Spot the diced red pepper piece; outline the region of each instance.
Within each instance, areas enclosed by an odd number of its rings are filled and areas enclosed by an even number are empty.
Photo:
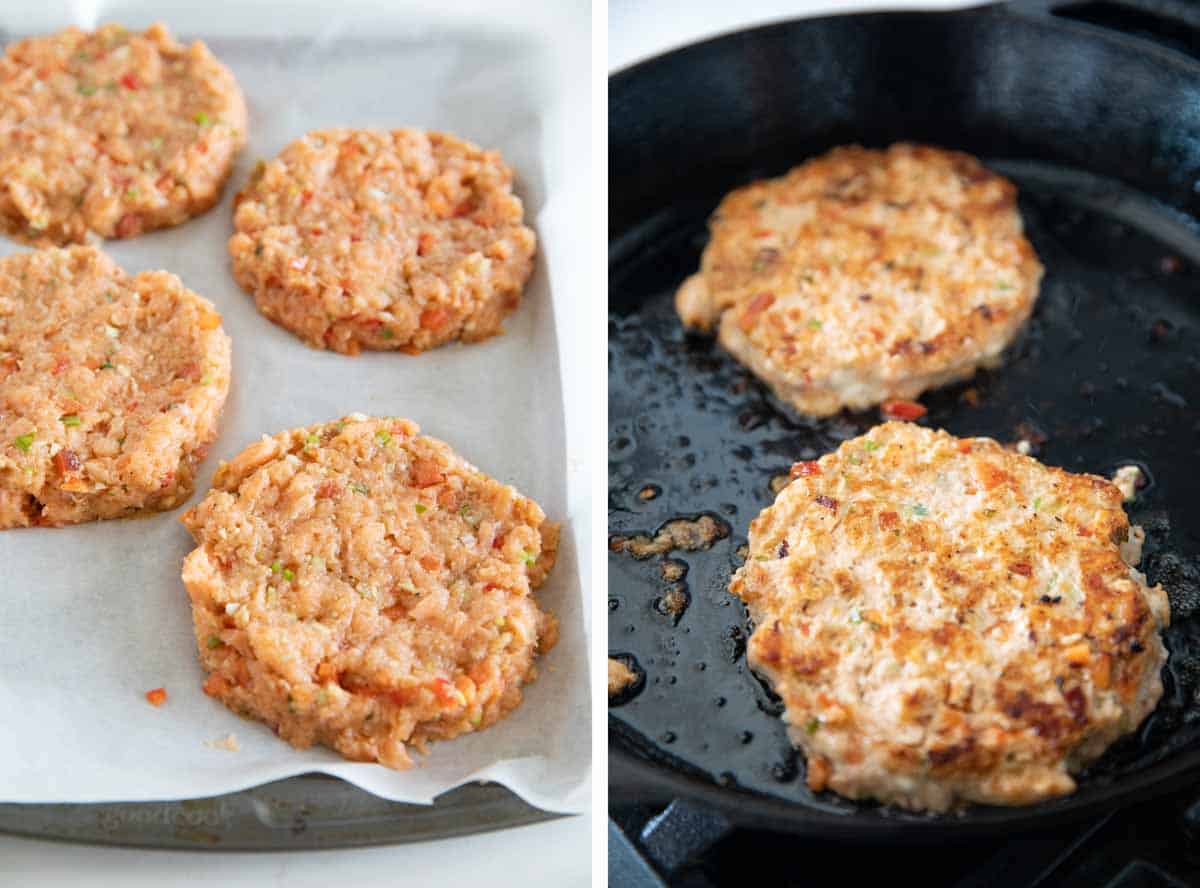
[[[120,83],[129,90],[137,90],[140,88],[140,84],[135,73],[129,72],[120,77]]]
[[[424,329],[434,331],[438,330],[448,321],[449,317],[448,313],[444,309],[438,308],[431,308],[423,311],[420,317],[420,326]]]
[[[792,465],[789,473],[792,478],[821,475],[821,468],[817,460],[796,462]]]
[[[167,701],[167,693],[164,687],[160,687],[155,689],[150,690],[145,693],[146,700],[152,705],[156,707],[162,706]]]
[[[54,457],[54,465],[61,475],[66,475],[72,473],[76,473],[80,471],[82,464],[77,454],[73,450],[67,449],[62,449],[57,452]]]
[[[453,693],[453,687],[447,679],[439,677],[434,679],[432,683],[432,688],[441,703],[448,703],[455,702],[455,697]]]
[[[907,421],[913,421],[927,414],[927,408],[915,401],[899,399],[884,401],[881,406],[881,412],[886,419],[893,419]]]

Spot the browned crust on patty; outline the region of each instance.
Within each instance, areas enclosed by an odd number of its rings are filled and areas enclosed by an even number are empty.
[[[199,41],[186,46],[175,41],[165,27],[157,23],[139,34],[110,23],[90,33],[74,28],[10,43],[0,64],[0,228],[17,239],[38,245],[84,243],[90,230],[106,238],[125,238],[182,222],[214,206],[245,138],[246,106],[233,74]]]
[[[230,382],[230,342],[212,305],[167,272],[143,272],[130,277],[96,248],[84,246],[17,254],[0,260],[0,529],[37,524],[55,526],[172,508],[191,495],[196,467],[214,436]]]
[[[182,518],[198,545],[184,561],[183,579],[190,595],[200,659],[209,676],[204,689],[236,712],[262,720],[297,748],[321,743],[354,760],[377,761],[396,769],[411,766],[410,750],[425,751],[426,743],[489,727],[521,703],[522,686],[535,677],[535,657],[554,645],[558,624],[532,597],[556,559],[558,531],[535,503],[479,471],[406,420],[354,416],[261,439],[218,470],[212,491]]]
[[[873,797],[909,808],[943,810],[958,803],[1026,804],[1074,790],[1071,773],[1096,758],[1115,738],[1136,728],[1163,693],[1159,672],[1167,656],[1158,633],[1170,618],[1163,589],[1148,587],[1134,568],[1141,530],[1130,528],[1118,489],[1103,478],[1050,468],[984,438],[960,439],[905,423],[887,423],[812,463],[801,464],[795,478],[750,526],[750,557],[731,582],[731,591],[746,602],[757,627],[748,644],[748,658],[783,698],[790,734],[810,758],[810,785],[858,798]]]
[[[300,336],[308,345],[356,355],[362,348],[419,352],[453,340],[478,341],[500,333],[503,319],[516,309],[532,269],[536,238],[524,223],[522,203],[512,192],[512,172],[497,154],[447,134],[410,129],[382,130],[332,129],[311,132],[287,146],[275,159],[260,165],[238,197],[233,238],[228,242],[236,280],[253,295],[262,314]]]
[[[780,178],[753,182],[728,194],[714,214],[700,272],[687,280],[677,293],[677,308],[685,324],[703,329],[719,328],[720,343],[768,383],[780,398],[813,415],[827,415],[847,406],[858,410],[891,398],[915,398],[925,389],[970,376],[978,366],[992,364],[1032,311],[1043,269],[1023,233],[1013,184],[962,152],[899,143],[883,151],[844,146],[796,167]]]

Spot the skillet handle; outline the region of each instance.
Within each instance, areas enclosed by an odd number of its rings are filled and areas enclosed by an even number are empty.
[[[1149,40],[1200,60],[1200,5],[1191,0],[1011,0],[1003,6],[1008,11],[1022,15],[1045,16],[1081,22],[1141,39]]]

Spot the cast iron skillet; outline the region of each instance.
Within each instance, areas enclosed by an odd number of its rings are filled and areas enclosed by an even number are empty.
[[[1195,463],[1200,417],[1200,66],[1189,54],[1200,47],[1200,10],[1174,3],[1126,0],[1099,4],[1022,3],[955,12],[856,15],[776,24],[693,45],[620,72],[610,80],[610,535],[653,532],[671,518],[714,515],[730,533],[707,550],[672,554],[690,569],[673,599],[690,601],[679,616],[665,605],[661,561],[610,552],[610,652],[635,660],[645,676],[639,691],[610,709],[610,788],[613,801],[682,799],[712,807],[735,823],[837,838],[907,839],[979,834],[1069,819],[1146,797],[1200,776],[1200,471]],[[1152,480],[1129,509],[1149,535],[1142,568],[1169,590],[1173,611],[1164,697],[1152,719],[1084,774],[1074,795],[1028,808],[976,808],[935,818],[809,792],[778,715],[778,702],[744,664],[745,612],[725,591],[750,519],[774,498],[768,484],[794,460],[814,458],[879,421],[874,411],[812,422],[772,400],[763,387],[707,339],[683,335],[671,308],[671,292],[698,263],[707,217],[723,193],[844,142],[882,146],[902,138],[967,150],[1018,182],[1027,231],[1047,270],[1035,317],[1001,369],[925,396],[928,425],[1005,441],[1028,437],[1046,463],[1105,475],[1131,460],[1146,468]]]

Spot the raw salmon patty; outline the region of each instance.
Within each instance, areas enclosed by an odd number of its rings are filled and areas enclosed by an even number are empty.
[[[419,352],[453,340],[478,341],[500,333],[503,319],[516,308],[531,272],[536,238],[524,223],[522,203],[512,192],[512,172],[496,154],[450,135],[410,129],[384,130],[333,129],[311,132],[287,146],[276,159],[260,165],[237,199],[235,234],[228,243],[236,279],[254,297],[261,312],[313,346],[356,355],[362,348]]]
[[[138,34],[111,23],[89,33],[72,27],[48,36],[28,38],[10,44],[0,62],[0,228],[13,237],[38,245],[84,243],[90,230],[106,238],[124,238],[185,221],[215,204],[245,138],[246,106],[233,74],[199,41],[186,46],[175,41],[164,26],[157,24]]]
[[[165,271],[129,275],[95,247],[80,246],[13,255],[0,261],[0,529],[31,525],[63,525],[175,507],[190,495],[198,462],[214,436],[230,382],[230,342],[212,305]]]
[[[523,685],[535,678],[535,658],[555,644],[557,625],[532,596],[555,562],[558,531],[535,503],[482,473],[406,420],[351,417],[261,439],[217,471],[212,491],[182,518],[198,545],[185,559],[182,576],[190,596],[201,663],[210,674],[204,689],[238,713],[261,719],[297,748],[321,743],[354,760],[377,761],[396,769],[411,766],[411,750],[425,751],[426,743],[489,727],[520,704]]]

